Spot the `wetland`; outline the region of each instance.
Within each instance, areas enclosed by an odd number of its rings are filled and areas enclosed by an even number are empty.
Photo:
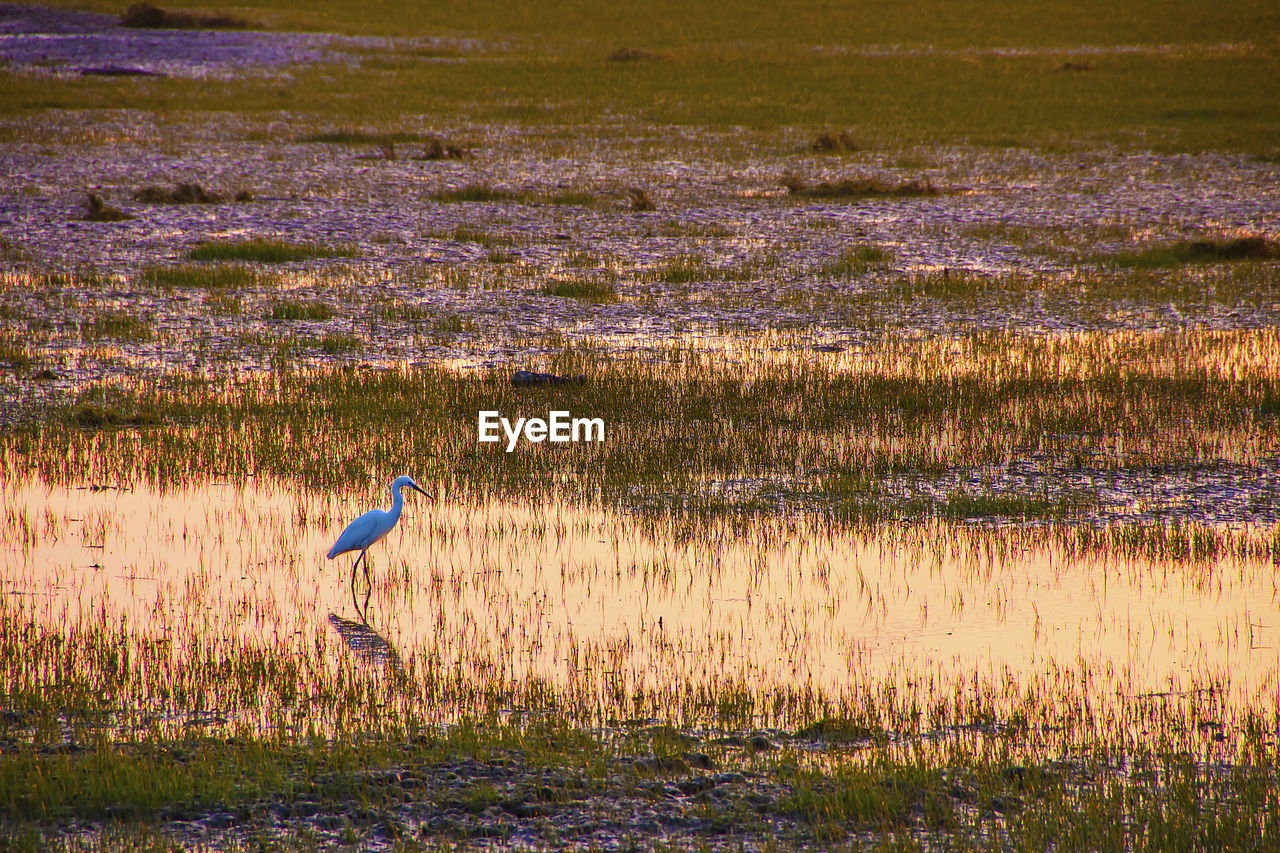
[[[551,0],[530,7],[391,4],[364,17],[329,3],[125,15],[163,28],[123,26],[123,7],[0,6],[0,846],[16,849],[1270,849],[1280,833],[1280,480],[1280,112],[1269,92],[1280,75],[1280,20],[1266,4],[1239,2],[1144,22],[1104,3],[1069,27],[1057,3],[993,18],[799,4],[784,25],[767,4],[657,6],[651,21]],[[359,579],[325,552],[352,518],[390,503],[386,485],[404,473],[421,485]],[[516,425],[565,413],[608,426],[590,441],[515,441],[496,414]]]

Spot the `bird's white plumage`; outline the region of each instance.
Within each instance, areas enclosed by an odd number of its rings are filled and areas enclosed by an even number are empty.
[[[390,510],[375,509],[365,513],[349,524],[326,555],[331,559],[341,554],[358,550],[363,552],[386,535],[396,524],[402,512],[403,504],[402,488],[407,486],[426,494],[409,476],[399,476],[391,484],[393,503]]]

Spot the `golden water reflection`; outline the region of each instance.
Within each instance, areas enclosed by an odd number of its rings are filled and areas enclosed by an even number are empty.
[[[657,690],[670,681],[746,684],[761,690],[811,687],[838,696],[875,683],[980,677],[1030,683],[1045,672],[1088,669],[1100,697],[1191,689],[1211,678],[1230,685],[1229,705],[1277,700],[1280,624],[1275,568],[1269,562],[1233,557],[1174,562],[1095,552],[1074,554],[1046,531],[995,531],[935,522],[857,532],[830,528],[816,518],[655,523],[633,514],[558,503],[453,503],[435,487],[436,501],[408,495],[402,522],[370,552],[374,584],[367,625],[395,656],[418,666],[516,680],[535,676],[555,685],[594,679]],[[342,641],[359,621],[349,582],[353,554],[330,561],[323,556],[347,520],[385,499],[375,491],[357,498],[310,494],[271,483],[99,491],[9,480],[4,486],[3,608],[55,631],[89,620],[125,621],[136,638],[168,639],[176,649],[217,640],[323,654],[334,667],[372,659]]]

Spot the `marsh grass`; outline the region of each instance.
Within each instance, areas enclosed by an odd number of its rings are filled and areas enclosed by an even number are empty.
[[[33,254],[18,243],[6,236],[0,234],[0,260],[12,263],[27,263],[35,259]]]
[[[540,293],[550,296],[575,299],[586,302],[609,303],[618,301],[619,295],[613,281],[597,278],[574,278],[549,282],[538,289]]]
[[[555,374],[588,377],[586,385],[555,389],[547,404],[600,413],[616,430],[611,441],[559,455],[538,447],[522,454],[476,453],[473,414],[482,409],[520,410],[529,404],[502,372],[463,377],[444,369],[386,370],[373,376],[293,371],[265,387],[182,380],[171,391],[125,386],[112,389],[122,411],[145,410],[184,435],[180,459],[164,435],[114,438],[131,467],[118,476],[170,479],[202,465],[235,474],[216,459],[224,425],[254,423],[256,472],[321,488],[342,487],[349,460],[362,472],[392,472],[402,452],[434,459],[486,495],[550,495],[572,482],[575,493],[659,513],[768,514],[790,505],[831,513],[835,523],[857,525],[898,517],[971,513],[1057,519],[1089,511],[1089,500],[1061,494],[904,499],[884,484],[897,477],[927,482],[952,470],[998,466],[1029,452],[1046,455],[1052,466],[1078,471],[1083,458],[1090,467],[1144,470],[1198,465],[1203,459],[1244,460],[1280,447],[1274,408],[1278,393],[1273,360],[1241,364],[1235,353],[1280,350],[1272,332],[1217,334],[1170,333],[1153,337],[1098,334],[1063,340],[980,334],[962,342],[920,343],[887,336],[874,351],[844,354],[859,370],[840,369],[825,359],[784,360],[746,375],[696,351],[671,351],[662,367],[578,347],[564,350],[548,367]],[[6,437],[9,457],[55,482],[73,482],[85,474],[67,463],[83,435],[58,429],[70,414],[54,410],[37,443],[23,430]],[[277,303],[273,317],[322,320],[332,315],[326,303]],[[334,444],[327,435],[399,434],[397,445]],[[328,399],[325,416],[297,422],[291,400]],[[422,314],[416,322],[435,322],[449,332],[467,328],[459,320]],[[719,482],[753,482],[745,493],[721,493]],[[712,431],[707,441],[689,441],[690,431]],[[796,470],[819,472],[796,482]]]
[[[894,256],[890,251],[874,245],[860,245],[843,250],[836,259],[822,265],[819,270],[820,275],[828,277],[849,278],[862,275],[873,269],[883,269]]]
[[[338,333],[330,333],[323,336],[320,341],[320,347],[322,351],[330,355],[363,350],[365,343],[362,337],[354,335]]]
[[[1136,252],[1123,252],[1103,257],[1104,262],[1116,267],[1128,269],[1144,269],[1176,267],[1187,264],[1205,264],[1238,261],[1274,260],[1280,257],[1280,245],[1260,237],[1245,237],[1228,240],[1217,240],[1189,241],[1147,248]]]
[[[138,280],[146,284],[174,288],[197,288],[213,290],[234,290],[251,288],[274,287],[282,279],[269,271],[240,264],[221,264],[187,263],[174,265],[155,265],[144,267],[138,275]]]
[[[533,198],[530,194],[495,188],[487,184],[470,184],[460,188],[436,191],[429,196],[432,200],[444,203],[478,202],[482,203],[505,202],[516,202],[527,203]]]
[[[215,293],[207,296],[204,303],[207,311],[213,316],[222,317],[233,317],[241,315],[243,307],[241,301],[238,297],[224,293]]]
[[[377,302],[375,309],[375,315],[379,320],[386,321],[404,323],[411,326],[417,326],[436,320],[439,316],[439,311],[431,308],[399,300]]]
[[[808,147],[810,151],[822,154],[845,154],[857,151],[860,147],[852,131],[848,130],[835,131],[831,130],[825,130],[818,133],[813,139]]]
[[[549,193],[541,193],[528,190],[512,190],[494,187],[486,183],[473,183],[462,187],[435,191],[429,195],[429,199],[442,203],[462,203],[466,202],[489,203],[544,204],[566,206],[594,206],[602,202],[594,193],[578,190],[560,190]]]
[[[410,143],[428,144],[440,141],[436,135],[405,131],[373,132],[359,130],[348,129],[344,130],[327,131],[303,136],[297,140],[303,143],[316,143],[361,146],[379,146],[387,144]]]
[[[700,818],[731,832],[766,833],[780,846],[827,845],[889,830],[911,840],[942,832],[952,843],[985,848],[994,832],[1007,847],[1125,848],[1142,839],[1159,838],[1158,847],[1254,849],[1280,827],[1274,804],[1278,751],[1271,714],[1225,710],[1217,682],[1178,693],[1124,697],[1104,707],[1072,676],[1044,677],[1015,690],[1001,680],[976,677],[928,686],[859,685],[836,697],[805,688],[753,690],[742,684],[673,683],[652,694],[532,681],[437,671],[414,657],[398,675],[325,667],[317,646],[293,652],[242,640],[176,645],[134,637],[128,626],[93,614],[56,628],[29,621],[22,607],[0,601],[0,672],[9,686],[0,727],[0,814],[8,834],[79,820],[164,827],[172,818],[306,809],[305,814],[348,813],[354,801],[389,821],[415,800],[476,817],[498,805],[516,821],[522,803],[614,802],[656,783],[688,795],[714,788],[718,796],[701,800]],[[160,709],[187,722],[265,714],[266,736],[245,725],[218,723],[213,730],[159,721]],[[546,787],[567,776],[579,780],[558,795]],[[691,768],[694,759],[714,763],[716,775]],[[458,778],[463,767],[485,774],[467,784]],[[738,777],[736,784],[708,780],[718,774]],[[498,714],[513,707],[525,709],[518,719]],[[1155,724],[1156,736],[1134,737]]]
[[[0,337],[0,363],[19,373],[27,371],[33,363],[33,359],[26,346],[7,337]]]
[[[783,177],[782,182],[790,194],[797,197],[828,199],[882,197],[906,198],[938,195],[942,192],[927,180],[912,179],[900,181],[895,183],[881,178],[864,176],[831,181],[808,181],[797,175],[791,174]]]
[[[545,37],[555,14],[534,14],[536,37],[478,51],[502,61],[427,63],[404,57],[391,74],[374,66],[300,68],[284,102],[275,81],[245,78],[215,88],[182,79],[150,78],[128,81],[131,103],[141,110],[267,112],[284,108],[327,121],[386,127],[405,114],[534,125],[563,124],[608,125],[619,115],[635,116],[643,125],[767,129],[854,126],[867,129],[869,148],[882,139],[905,145],[997,144],[1065,148],[1064,140],[1099,139],[1129,150],[1198,151],[1226,148],[1266,155],[1275,151],[1275,115],[1259,81],[1276,77],[1276,58],[1266,53],[1234,50],[1229,45],[1253,38],[1235,22],[1250,19],[1253,0],[1240,0],[1242,6],[1207,23],[1186,13],[1172,14],[1166,27],[1187,39],[1166,52],[1122,52],[1108,58],[1105,73],[1045,74],[1047,53],[1003,56],[990,54],[992,34],[956,24],[940,28],[919,21],[887,43],[905,47],[885,55],[812,51],[813,44],[831,44],[829,31],[805,44],[781,37],[763,42],[756,35],[723,43],[703,39],[681,48],[679,61],[610,63],[604,70],[597,50],[585,49],[568,27],[559,40]],[[0,91],[0,109],[10,115],[50,109],[106,109],[118,103],[120,81],[43,79],[10,73]],[[399,12],[366,20],[332,9],[305,14],[280,10],[281,24],[298,17],[346,20],[352,32],[392,28],[390,18],[450,16],[448,12],[403,13],[402,3],[390,5]],[[1080,33],[1062,31],[1043,40],[1014,32],[1000,43],[1011,45],[1079,43]],[[1152,42],[1151,32],[1134,33],[1134,41],[1114,41],[1128,26],[1097,32],[1099,47]],[[723,31],[720,22],[703,21],[708,26],[667,36],[683,43],[690,33]],[[916,50],[909,45],[952,43],[960,53]],[[474,32],[477,21],[469,19],[434,29]],[[848,44],[868,44],[869,33],[857,28]],[[742,23],[771,16],[760,8],[742,16]],[[1114,10],[1098,10],[1098,20],[1116,20]],[[510,22],[495,22],[498,33],[510,34]],[[761,32],[791,33],[790,23]]]
[[[334,308],[329,304],[320,300],[276,300],[271,303],[269,317],[273,321],[295,321],[299,320],[322,321],[331,319],[335,314]]]
[[[106,340],[125,342],[143,342],[151,340],[153,336],[151,324],[141,317],[128,311],[101,311],[80,322],[80,335],[83,341],[92,342]]]
[[[279,263],[308,260],[320,258],[355,257],[358,253],[356,247],[350,244],[340,244],[329,246],[313,243],[294,243],[275,238],[255,238],[241,241],[217,241],[200,244],[189,250],[188,257],[193,261],[246,261],[266,263]]]
[[[579,190],[564,190],[551,194],[547,200],[552,204],[557,205],[589,207],[597,204],[599,200],[597,196],[591,192]]]
[[[675,258],[666,262],[655,271],[655,277],[660,281],[670,284],[683,284],[709,280],[715,276],[716,271],[714,266],[700,256],[691,254]]]

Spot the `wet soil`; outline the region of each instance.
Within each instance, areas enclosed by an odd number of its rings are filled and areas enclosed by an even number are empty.
[[[797,781],[795,764],[780,774],[776,768],[726,769],[700,749],[700,737],[682,734],[693,750],[679,755],[623,755],[587,770],[543,764],[519,750],[495,750],[486,757],[427,761],[410,758],[394,766],[378,769],[312,773],[290,780],[288,793],[242,803],[167,808],[149,817],[152,830],[172,844],[233,850],[245,845],[338,847],[355,845],[360,850],[390,850],[421,845],[460,845],[468,849],[664,850],[669,849],[740,850],[819,849],[833,841],[873,843],[891,832],[908,833],[921,844],[944,842],[949,832],[940,811],[983,813],[995,818],[1022,810],[1029,794],[1017,775],[1008,773],[1009,783],[980,794],[962,768],[947,773],[927,784],[907,783],[888,774],[870,786],[892,792],[900,807],[870,819],[812,814],[804,797],[825,787]],[[714,738],[742,758],[775,753],[781,747],[763,734]],[[1056,769],[1010,768],[1061,785],[1065,763]],[[67,826],[68,834],[102,832],[100,822],[81,820]],[[824,743],[807,743],[800,749],[824,751]],[[183,746],[165,747],[182,761]],[[128,805],[121,805],[119,818],[130,818]]]

